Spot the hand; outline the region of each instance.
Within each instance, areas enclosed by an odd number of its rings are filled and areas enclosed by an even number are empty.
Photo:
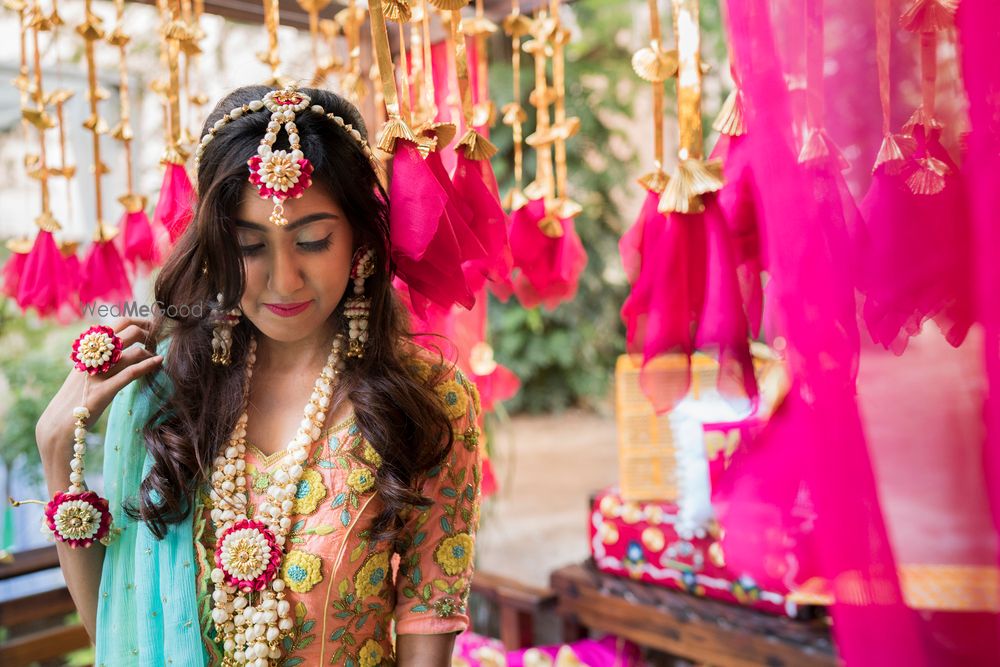
[[[70,451],[74,440],[75,420],[73,416],[73,408],[83,405],[90,410],[88,428],[97,421],[119,391],[134,380],[160,368],[163,358],[146,348],[150,345],[151,320],[136,318],[123,318],[115,322],[113,329],[122,340],[123,351],[120,360],[109,369],[107,373],[90,376],[73,368],[60,389],[50,402],[36,425],[36,442],[43,457],[56,452]],[[84,404],[84,388],[86,382],[87,388],[86,402]],[[133,347],[137,343],[144,345]]]

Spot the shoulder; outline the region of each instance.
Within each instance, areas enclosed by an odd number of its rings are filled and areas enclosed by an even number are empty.
[[[422,383],[432,388],[439,399],[449,419],[453,421],[467,421],[474,423],[480,411],[480,402],[478,389],[472,380],[454,364],[447,361],[434,351],[410,344],[404,351],[403,360],[404,368]]]

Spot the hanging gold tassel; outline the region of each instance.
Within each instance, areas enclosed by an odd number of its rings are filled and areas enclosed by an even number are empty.
[[[725,135],[734,137],[744,135],[746,131],[745,108],[742,93],[738,88],[734,88],[725,101],[718,115],[713,124],[713,129]]]
[[[721,160],[704,160],[701,115],[701,89],[703,72],[700,57],[699,0],[672,0],[674,32],[678,55],[677,91],[679,132],[680,136],[677,165],[662,193],[658,208],[661,213],[699,213],[705,209],[701,196],[721,189],[723,185]]]

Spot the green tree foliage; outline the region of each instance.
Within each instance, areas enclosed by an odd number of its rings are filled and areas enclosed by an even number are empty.
[[[575,224],[589,257],[576,299],[551,311],[541,308],[523,309],[513,296],[508,303],[490,302],[490,336],[498,360],[518,374],[523,384],[521,393],[506,406],[512,411],[545,412],[579,404],[590,405],[606,396],[616,356],[624,350],[624,330],[618,313],[628,291],[617,253],[617,239],[632,221],[623,220],[618,203],[628,195],[638,168],[629,132],[638,83],[630,67],[633,14],[628,3],[603,0],[581,0],[572,4],[574,36],[566,52],[567,114],[581,118],[581,131],[567,143],[570,195],[584,207]],[[512,75],[509,43],[503,34],[491,41],[491,96],[500,108],[512,99]],[[510,128],[498,123],[490,136],[502,151],[493,160],[502,193],[513,184],[513,148]],[[524,135],[534,131],[534,112],[526,101],[533,83],[533,59],[525,53],[522,58],[522,100],[530,117]],[[535,170],[531,150],[526,151],[525,178],[530,181]]]

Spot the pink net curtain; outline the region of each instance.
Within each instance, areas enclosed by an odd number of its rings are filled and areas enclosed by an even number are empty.
[[[726,560],[767,582],[777,580],[832,597],[833,630],[841,658],[846,665],[1000,665],[1000,584],[997,547],[1000,506],[1000,290],[998,178],[1000,174],[1000,71],[994,54],[1000,41],[1000,8],[989,0],[963,0],[953,16],[954,2],[898,0],[730,0],[725,4],[734,70],[745,98],[748,131],[742,139],[740,170],[750,170],[765,272],[764,325],[766,339],[786,356],[793,381],[791,391],[766,429],[739,455],[712,491],[725,532]]]

